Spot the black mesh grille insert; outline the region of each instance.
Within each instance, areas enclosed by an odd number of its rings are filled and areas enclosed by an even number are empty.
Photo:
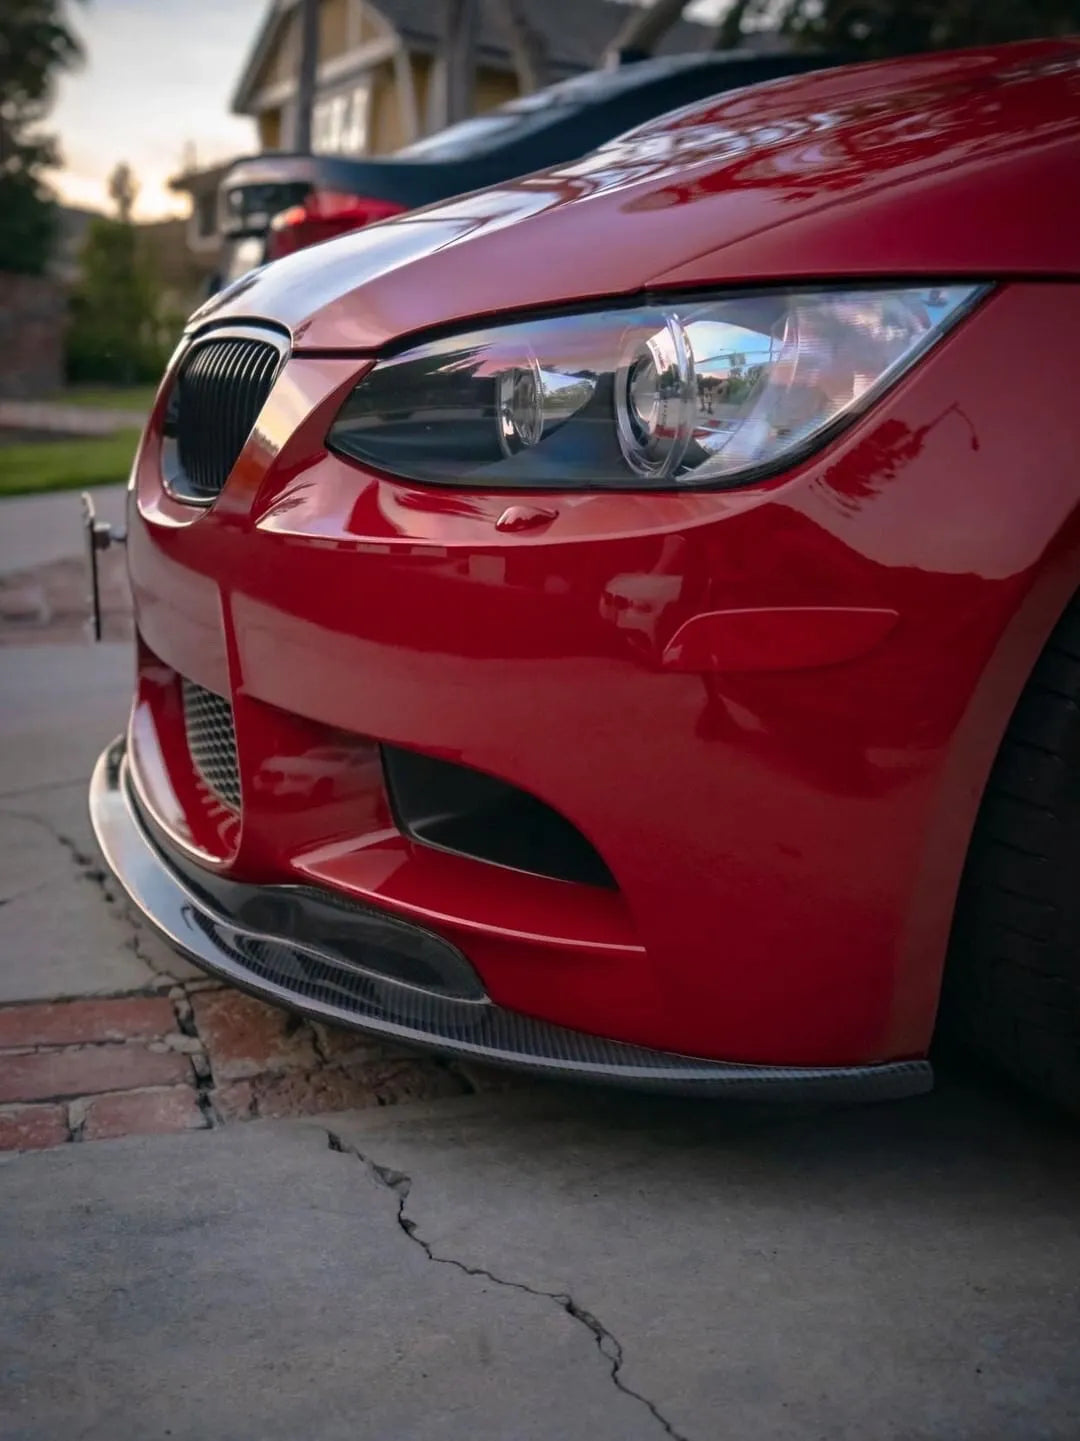
[[[182,683],[183,706],[188,747],[195,770],[216,796],[232,808],[239,810],[241,797],[232,709],[229,701],[184,679]]]
[[[207,503],[218,496],[240,453],[269,394],[281,360],[281,351],[273,341],[234,336],[197,342],[181,361],[170,397],[164,428],[166,451],[164,459],[165,477],[170,489],[181,498]]]

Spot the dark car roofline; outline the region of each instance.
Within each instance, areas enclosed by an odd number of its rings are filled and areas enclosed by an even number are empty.
[[[723,51],[694,52],[650,58],[607,69],[591,70],[502,104],[482,114],[515,113],[520,102],[545,94],[579,96],[584,104],[613,95],[621,89],[631,90],[689,70],[749,67],[774,62],[790,53],[784,50],[768,51],[727,50]],[[314,155],[299,151],[276,150],[237,159],[223,178],[222,186],[297,181],[328,182],[335,166],[383,165],[402,156],[401,164],[417,164],[414,160],[405,161],[401,151],[382,156]],[[799,57],[820,58],[825,64],[835,57],[823,50],[811,48],[799,52]],[[440,132],[436,131],[422,140],[434,139]],[[344,183],[347,171],[341,171]]]
[[[516,97],[466,120],[478,118],[483,115],[518,114],[542,109],[541,99],[550,95],[553,105],[568,96],[572,101],[580,97],[583,105],[614,97],[621,91],[637,89],[690,70],[764,67],[782,60],[819,58],[823,61],[837,58],[817,47],[808,47],[797,52],[789,49],[704,51],[646,58],[616,66],[598,68],[586,71]],[[442,132],[437,131],[422,139],[434,138]]]
[[[292,180],[313,180],[323,173],[327,162],[333,163],[344,157],[313,155],[305,152],[275,150],[236,160],[221,181],[222,186],[242,184],[275,183]]]
[[[220,187],[224,192],[235,187],[304,182],[326,189],[353,193],[361,180],[375,187],[371,193],[376,199],[391,176],[400,184],[404,179],[408,191],[410,173],[415,178],[434,166],[404,163],[391,156],[357,157],[333,154],[309,154],[291,151],[269,151],[262,155],[237,161],[221,180]],[[410,203],[421,203],[414,197]]]
[[[796,50],[784,47],[772,49],[736,49],[687,52],[671,55],[649,57],[615,66],[597,68],[559,82],[549,88],[567,88],[589,77],[614,76],[663,76],[685,70],[709,66],[742,65],[771,61],[796,56],[800,57],[826,54],[822,48],[810,46]]]

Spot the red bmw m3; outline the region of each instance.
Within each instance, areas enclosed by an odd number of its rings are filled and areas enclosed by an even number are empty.
[[[562,1075],[721,1096],[887,1098],[925,1091],[938,1019],[1045,1096],[1080,1107],[1080,289],[1080,41],[1048,41],[825,71],[742,90],[651,123],[577,162],[395,219],[254,271],[197,312],[166,374],[132,472],[127,545],[137,624],[137,681],[128,732],[103,754],[91,784],[92,819],[108,863],[146,917],[197,963],[253,992],[323,1019],[456,1055]]]

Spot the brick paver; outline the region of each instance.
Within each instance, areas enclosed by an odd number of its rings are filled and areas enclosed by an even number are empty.
[[[350,1032],[321,1026],[229,988],[212,987],[202,979],[174,987],[169,994],[139,994],[0,1006],[0,1151],[25,1150],[122,1136],[193,1130],[254,1118],[276,1118],[374,1106],[458,1094],[476,1087],[463,1072]]]
[[[312,1031],[293,1014],[267,1005],[239,991],[224,989],[194,994],[191,1001],[197,1030],[209,1055],[215,1079],[220,1082],[288,1070],[311,1070],[319,1063]]]
[[[164,997],[135,995],[126,997],[80,999],[68,1001],[14,1005],[0,1009],[0,1050],[129,1040],[161,1038],[176,1030],[176,1017],[172,1003]]]
[[[327,1026],[316,1021],[312,1025],[320,1054],[329,1062],[336,1065],[353,1065],[368,1061],[384,1061],[394,1056],[415,1060],[416,1052],[403,1047],[399,1049],[363,1033],[349,1029]]]
[[[57,1104],[0,1105],[0,1151],[43,1149],[62,1144],[70,1138],[65,1107]]]
[[[156,1052],[141,1043],[83,1047],[67,1047],[22,1053],[9,1051],[0,1055],[0,1102],[63,1099],[102,1092],[181,1083],[191,1079],[192,1069],[188,1056],[167,1050]]]
[[[272,1119],[393,1104],[409,1100],[431,1099],[462,1094],[467,1088],[461,1078],[437,1062],[414,1058],[407,1061],[396,1059],[350,1068],[325,1066],[309,1073],[293,1071],[268,1074],[226,1083],[213,1092],[213,1105],[224,1120],[259,1118]]]
[[[81,1104],[83,1140],[105,1139],[127,1135],[163,1134],[206,1127],[208,1123],[199,1106],[194,1088],[186,1085],[157,1088],[150,1088],[99,1095]]]

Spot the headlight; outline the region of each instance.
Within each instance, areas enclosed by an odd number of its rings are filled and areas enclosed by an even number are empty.
[[[409,479],[478,488],[667,488],[737,484],[792,463],[865,407],[958,319],[987,287],[967,285],[812,292],[768,292],[536,319],[438,340],[382,360],[355,389],[329,432],[331,448],[384,471]]]

